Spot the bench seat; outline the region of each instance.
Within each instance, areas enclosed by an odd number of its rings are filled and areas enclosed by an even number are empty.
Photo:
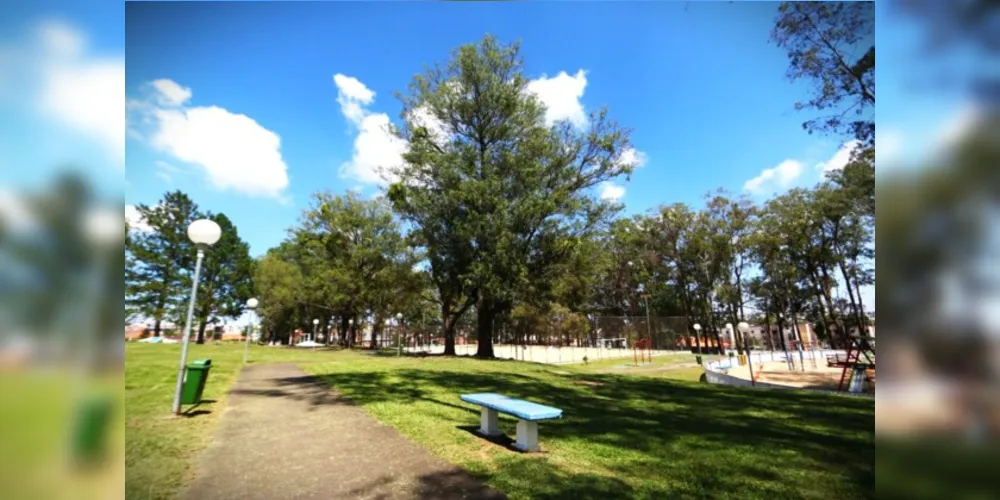
[[[498,415],[500,413],[516,416],[519,420],[517,427],[517,439],[514,446],[522,451],[531,452],[539,450],[537,425],[537,421],[560,418],[564,412],[560,409],[524,400],[493,393],[461,394],[461,400],[481,407],[481,425],[478,433],[488,436],[495,436],[500,435]]]

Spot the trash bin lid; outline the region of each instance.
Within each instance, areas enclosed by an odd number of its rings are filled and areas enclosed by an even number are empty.
[[[196,367],[200,368],[209,367],[211,364],[211,359],[198,359],[200,360],[195,360],[190,363],[188,367]]]

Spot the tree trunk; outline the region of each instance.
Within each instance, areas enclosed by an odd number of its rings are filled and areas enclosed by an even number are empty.
[[[864,335],[864,326],[862,316],[863,316],[862,312],[859,308],[858,303],[855,299],[855,295],[852,285],[853,281],[848,272],[846,266],[843,262],[839,262],[838,266],[845,281],[847,291],[849,296],[849,300],[859,335]]]
[[[836,311],[828,285],[831,281],[827,269],[823,266],[818,266],[823,279],[821,282],[821,289],[826,300],[832,320],[836,326],[844,348],[850,345],[850,336],[840,316]]]
[[[381,331],[382,327],[382,323],[379,316],[375,314],[374,321],[372,328],[372,336],[370,346],[371,349],[379,349],[378,341]]]
[[[771,302],[766,300],[765,315],[765,324],[766,332],[765,336],[767,344],[769,351],[773,352],[775,347],[773,341],[771,326]]]
[[[480,298],[476,308],[477,318],[477,350],[476,357],[486,359],[491,359],[495,357],[493,349],[493,333],[496,308],[494,303],[491,299],[485,298]]]
[[[204,344],[205,340],[204,335],[207,325],[205,320],[199,320],[199,322],[196,340],[196,344]]]
[[[784,315],[780,312],[776,312],[776,320],[779,331],[779,338],[780,344],[782,351],[786,354],[786,358],[788,353],[785,335],[785,324]]]
[[[861,311],[863,320],[862,324],[864,328],[863,332],[860,334],[866,337],[870,336],[867,331],[868,321],[867,313],[865,311],[859,284],[855,281],[854,285],[857,294],[858,304]]]
[[[154,324],[154,337],[158,337],[161,336],[161,325],[162,319],[160,318],[156,318]]]

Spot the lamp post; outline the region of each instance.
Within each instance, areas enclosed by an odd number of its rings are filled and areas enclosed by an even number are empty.
[[[380,345],[379,348],[386,347],[388,347],[389,343],[391,340],[387,342],[385,337],[392,332],[392,320],[391,316],[385,320],[385,325],[387,330],[386,335],[383,335],[379,342]]]
[[[403,317],[401,313],[397,313],[395,317],[396,317],[396,325],[397,347],[397,356],[401,356],[402,351],[401,334],[401,322]]]
[[[190,332],[200,272],[205,250],[216,243],[221,238],[221,229],[217,223],[209,219],[200,219],[191,223],[187,229],[188,238],[195,244],[197,249],[196,260],[183,338],[180,362],[172,408],[174,415],[180,415],[180,406],[181,394],[185,375]]]
[[[693,327],[696,333],[696,343],[698,346],[698,355],[696,356],[696,360],[698,364],[702,364],[703,347],[702,346],[700,334],[702,327],[699,323],[694,323]]]
[[[247,302],[246,305],[249,310],[251,314],[250,323],[250,327],[247,333],[243,363],[246,364],[248,359],[248,350],[250,341],[250,337],[253,331],[253,315],[255,310],[258,305],[258,299],[254,298],[250,298]]]
[[[312,350],[315,351],[315,346],[317,339],[317,330],[319,322],[319,319],[314,318],[312,322],[313,324],[313,331],[312,338],[310,339],[313,344],[313,346]]]
[[[348,341],[347,343],[349,348],[353,348],[354,334],[353,328],[354,320],[352,317],[348,322],[349,327],[347,332],[348,336]]]
[[[747,336],[748,331],[749,333],[750,327],[747,322],[739,322],[737,327],[744,341],[744,350],[747,354],[747,362],[749,369],[751,382],[752,386],[756,386],[755,385],[754,375],[752,365],[752,361],[749,350],[749,346]]]

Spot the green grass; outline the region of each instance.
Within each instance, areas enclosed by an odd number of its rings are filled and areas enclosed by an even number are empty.
[[[340,390],[377,419],[392,426],[441,457],[459,465],[515,499],[592,498],[874,498],[874,402],[869,399],[789,391],[745,390],[694,383],[702,369],[683,368],[642,374],[594,373],[602,367],[578,365],[551,366],[511,361],[482,361],[465,358],[371,356],[347,352],[298,351],[276,348],[256,348],[252,360],[295,362]],[[179,351],[178,346],[128,345],[126,349],[126,498],[170,498],[189,477],[198,452],[208,443],[229,388],[242,364],[242,346],[192,346],[190,358],[212,357],[213,366],[206,393],[212,413],[179,419],[168,418]],[[477,436],[478,409],[459,400],[460,393],[499,392],[564,408],[565,418],[540,423],[542,454],[522,454]],[[515,420],[501,418],[501,429],[513,437]]]
[[[376,417],[447,460],[457,464],[514,498],[537,499],[562,498],[874,498],[874,402],[869,399],[791,391],[745,390],[667,379],[680,373],[700,376],[701,368],[661,372],[644,376],[592,373],[591,367],[576,365],[550,366],[504,361],[434,358],[378,358],[344,354],[337,361],[307,366],[306,370],[323,378]],[[478,425],[478,409],[459,400],[460,393],[498,392],[564,408],[564,419],[540,423],[543,454],[525,455],[480,438],[472,432]],[[514,436],[515,419],[501,418],[501,428],[510,436]]]
[[[197,453],[208,444],[220,412],[224,408],[226,393],[235,380],[242,366],[243,344],[191,344],[188,359],[212,358],[212,366],[203,398],[213,401],[193,409],[192,417],[172,418],[171,409],[180,355],[180,345],[166,345],[127,343],[126,347],[125,400],[126,409],[125,432],[125,497],[131,500],[162,499],[172,498],[189,478]],[[336,354],[328,352],[253,346],[251,351],[250,362],[289,362],[306,363],[330,358]]]

